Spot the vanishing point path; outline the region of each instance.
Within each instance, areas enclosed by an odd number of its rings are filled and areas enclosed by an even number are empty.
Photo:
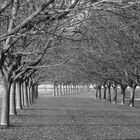
[[[12,125],[9,129],[0,129],[0,140],[100,140],[105,139],[107,140],[112,139],[116,140],[117,139],[125,139],[129,140],[140,139],[140,109],[128,107],[129,106],[113,105],[113,104],[97,100],[94,99],[94,95],[90,92],[91,93],[83,93],[75,95],[68,95],[60,97],[39,97],[35,103],[28,108],[18,112],[19,115],[9,118]]]

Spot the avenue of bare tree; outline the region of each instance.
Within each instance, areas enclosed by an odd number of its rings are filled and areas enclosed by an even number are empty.
[[[117,104],[117,91],[118,85],[121,89],[122,99],[122,104],[125,104],[125,90],[129,85],[131,94],[130,96],[129,105],[134,106],[135,89],[140,83],[140,45],[140,30],[139,26],[140,20],[140,1],[136,0],[132,1],[128,0],[116,0],[114,1],[108,0],[32,0],[1,0],[0,3],[0,83],[3,87],[1,119],[0,124],[6,127],[10,125],[8,116],[17,114],[17,109],[23,109],[33,103],[38,96],[38,86],[40,82],[46,81],[50,81],[54,83],[54,96],[78,92],[82,84],[87,86],[90,84],[94,85],[97,97],[111,102],[111,96],[112,94],[110,89],[112,86],[114,93],[113,102]],[[102,98],[101,96],[101,91],[102,86],[104,90]]]

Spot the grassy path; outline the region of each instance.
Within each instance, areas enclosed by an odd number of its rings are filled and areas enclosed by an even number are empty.
[[[39,97],[35,104],[33,104],[30,108],[22,110],[23,111],[18,111],[18,116],[14,116],[10,118],[11,127],[7,129],[0,129],[0,140],[90,140],[115,139],[140,139],[140,110],[136,108],[132,108],[127,106],[115,105],[97,100],[94,99],[92,93],[86,93],[88,94],[69,95],[61,97]]]

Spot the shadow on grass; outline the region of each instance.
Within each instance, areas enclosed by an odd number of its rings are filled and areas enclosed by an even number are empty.
[[[33,124],[29,125],[28,123],[28,125],[20,124],[14,124],[10,125],[10,128],[28,128],[43,127],[78,127],[76,126],[81,127],[86,127],[84,128],[88,127],[92,127],[95,128],[95,127],[99,128],[100,127],[102,129],[108,127],[117,127],[119,129],[122,127],[140,127],[140,124],[127,124],[129,125],[125,124],[127,125],[119,124],[90,124],[76,123],[75,122],[71,124],[69,123],[56,123],[58,124],[54,123],[56,124],[49,123],[51,124],[47,123],[49,124],[42,123],[44,124]]]
[[[74,117],[78,118],[86,118],[84,117],[89,118],[106,118],[110,119],[108,118],[112,119],[114,118],[123,119],[139,119],[140,117],[140,116],[122,116],[124,117],[120,116],[112,115],[113,116],[107,115],[83,115],[82,117],[79,113],[79,115],[74,115]],[[39,118],[43,117],[47,117],[52,118],[55,117],[53,118],[59,117],[63,117],[61,118],[66,117],[71,117],[68,115],[49,115],[45,114],[43,115],[29,114],[22,114],[24,115],[19,114],[11,117],[22,117],[20,118],[27,117],[32,117],[34,118],[41,117]],[[73,115],[72,113],[71,115]],[[80,117],[78,116],[80,115]]]

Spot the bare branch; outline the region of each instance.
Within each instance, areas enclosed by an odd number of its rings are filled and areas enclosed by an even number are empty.
[[[46,8],[52,3],[56,0],[50,0],[40,6],[37,10],[23,21],[18,25],[10,31],[9,32],[5,34],[0,36],[0,41],[2,41],[9,36],[10,36],[16,33],[22,28],[28,24],[33,18],[40,14],[40,12],[44,10]]]
[[[0,15],[11,3],[12,5],[13,0],[10,0],[6,1],[1,5],[0,10]]]

